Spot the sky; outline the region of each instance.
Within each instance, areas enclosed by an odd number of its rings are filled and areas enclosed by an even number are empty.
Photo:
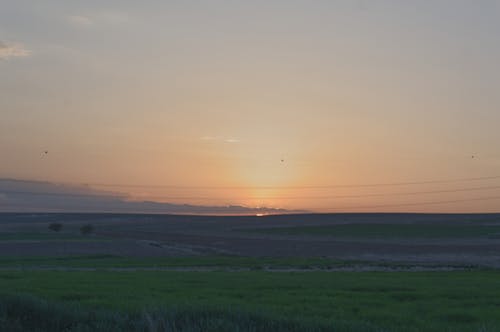
[[[216,206],[231,204],[327,212],[336,211],[500,212],[500,129],[500,61],[500,1],[299,1],[289,0],[259,1],[110,1],[0,0],[0,178],[71,184],[124,193],[129,199]]]

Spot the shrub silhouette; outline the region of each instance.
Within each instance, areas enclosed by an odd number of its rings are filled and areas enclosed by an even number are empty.
[[[62,224],[58,223],[52,223],[47,227],[51,230],[55,232],[59,232],[62,228],[63,227]]]
[[[94,231],[94,227],[90,224],[87,224],[85,225],[80,228],[80,232],[84,235],[88,235],[92,233]]]

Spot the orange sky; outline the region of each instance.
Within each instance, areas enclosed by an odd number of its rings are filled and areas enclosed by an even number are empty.
[[[498,211],[500,199],[476,200],[500,196],[499,179],[395,187],[303,188],[308,187],[476,178],[500,175],[499,87],[500,81],[500,39],[492,31],[500,29],[500,9],[492,2],[441,1],[437,3],[405,4],[396,1],[358,2],[254,1],[246,3],[203,2],[199,4],[143,2],[85,2],[85,6],[70,3],[38,5],[34,0],[31,5],[10,3],[0,12],[0,177],[76,183],[127,185],[146,185],[142,188],[123,186],[110,188],[128,193],[134,199],[152,199],[179,203],[260,205],[319,211],[348,210],[433,211],[461,212]],[[461,202],[402,206],[394,205],[445,201]],[[414,194],[407,193],[454,190],[464,191]],[[153,188],[148,185],[169,185],[177,188]]]

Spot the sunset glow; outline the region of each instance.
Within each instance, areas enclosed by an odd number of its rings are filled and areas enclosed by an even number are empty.
[[[155,2],[145,6],[136,2],[87,2],[85,8],[72,2],[51,2],[31,6],[16,1],[3,4],[0,14],[0,178],[18,179],[77,185],[126,195],[132,201],[172,202],[177,204],[262,206],[317,211],[498,211],[499,179],[471,181],[467,179],[500,176],[499,131],[500,40],[494,32],[500,29],[500,10],[497,2],[486,2],[481,11],[470,1],[416,2],[410,5],[395,1],[231,2]],[[414,184],[365,187],[370,184],[389,184],[402,182],[418,182]],[[465,181],[431,182],[458,179]]]

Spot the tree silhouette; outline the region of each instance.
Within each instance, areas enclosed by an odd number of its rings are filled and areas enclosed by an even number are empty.
[[[63,227],[62,224],[58,223],[52,223],[47,227],[51,230],[55,232],[59,232],[62,228]]]
[[[93,225],[89,224],[85,224],[87,225],[83,225],[80,229],[80,232],[84,235],[88,235],[92,233],[94,230],[94,229]]]

